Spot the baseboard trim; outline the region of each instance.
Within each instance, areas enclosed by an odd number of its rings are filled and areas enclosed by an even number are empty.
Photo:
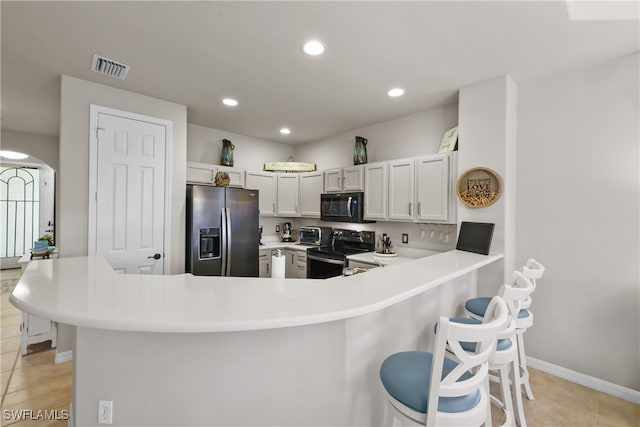
[[[69,350],[67,351],[59,353],[57,351],[55,355],[54,363],[57,364],[69,361],[73,359],[73,350]]]
[[[564,379],[614,396],[640,405],[640,391],[638,391],[619,385],[591,376],[568,369],[545,361],[527,356],[526,358],[528,366]]]

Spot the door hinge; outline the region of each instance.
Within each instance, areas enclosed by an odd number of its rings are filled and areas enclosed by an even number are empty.
[[[101,131],[102,129],[102,131],[106,130],[105,128],[97,127],[96,128],[96,139],[100,138],[99,137],[99,131]]]

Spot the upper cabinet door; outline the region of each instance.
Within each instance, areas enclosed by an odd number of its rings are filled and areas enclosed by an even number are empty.
[[[351,167],[342,169],[342,190],[346,192],[363,191],[364,187],[364,167],[365,166],[361,165]]]
[[[364,169],[363,165],[358,165],[356,166],[339,169],[332,169],[324,171],[325,181],[324,190],[326,193],[335,192],[344,192],[363,191],[364,187]]]
[[[247,189],[254,189],[259,191],[259,207],[261,216],[276,216],[276,206],[277,184],[276,175],[268,172],[257,172],[247,171],[246,176],[245,185]]]
[[[186,176],[187,183],[191,183],[214,184],[215,170],[216,166],[212,164],[208,164],[192,162],[188,162],[187,165],[187,178]]]
[[[320,196],[323,191],[323,173],[321,172],[300,173],[299,189],[300,199],[300,216],[307,217],[320,218]]]
[[[218,166],[218,172],[226,172],[229,176],[230,180],[229,187],[245,188],[245,170],[241,169],[223,166]]]
[[[417,179],[416,186],[417,204],[416,219],[419,221],[448,221],[450,217],[450,188],[452,184],[450,181],[450,155],[435,155],[433,156],[418,158],[416,162],[417,173],[416,174]]]
[[[367,164],[364,169],[365,183],[364,189],[365,193],[364,202],[365,202],[364,213],[364,218],[368,220],[383,220],[387,219],[387,198],[388,176],[388,162],[377,163]]]
[[[277,196],[276,211],[278,216],[300,216],[298,199],[299,201],[299,178],[298,174],[277,174]]]
[[[342,179],[342,169],[332,169],[324,171],[324,192],[328,193],[333,192],[342,192],[342,187],[341,183]]]
[[[402,160],[389,161],[389,181],[388,214],[388,219],[392,220],[409,221],[413,221],[415,209],[414,196],[414,159],[406,159]]]

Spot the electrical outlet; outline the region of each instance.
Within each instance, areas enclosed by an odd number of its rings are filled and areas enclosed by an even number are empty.
[[[100,400],[98,407],[98,424],[112,424],[113,408],[113,401],[106,401]]]
[[[407,233],[403,233],[402,236],[402,242],[403,244],[407,244],[409,240],[408,238],[408,234]]]
[[[275,231],[277,232],[275,233],[279,233],[280,231],[280,225],[276,225]]]

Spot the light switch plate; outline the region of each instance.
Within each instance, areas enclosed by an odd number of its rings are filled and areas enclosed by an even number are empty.
[[[407,244],[409,239],[408,240],[408,235],[407,233],[403,233],[402,236],[402,242],[403,244]]]

